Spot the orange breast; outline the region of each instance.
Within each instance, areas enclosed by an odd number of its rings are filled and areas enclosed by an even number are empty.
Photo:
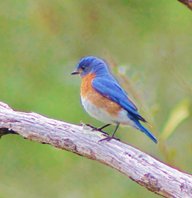
[[[121,107],[121,106],[107,98],[103,96],[95,90],[92,86],[92,80],[94,79],[95,75],[93,74],[89,74],[82,78],[81,89],[81,97],[88,100],[93,104],[99,108],[101,108],[107,111],[110,115],[114,116],[118,116],[117,115],[122,108]]]

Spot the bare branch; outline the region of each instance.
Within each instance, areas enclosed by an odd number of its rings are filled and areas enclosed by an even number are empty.
[[[184,4],[190,9],[192,10],[192,0],[177,0]]]
[[[10,107],[3,103],[0,103],[0,134],[2,135],[15,133],[25,138],[30,140],[48,144],[58,148],[66,150],[99,162],[114,168],[139,184],[156,193],[165,197],[176,197],[180,198],[187,197],[192,197],[192,176],[177,170],[157,160],[135,148],[116,140],[98,142],[105,134],[91,130],[89,127],[75,125],[51,119],[45,117],[35,113],[28,113],[13,111]]]

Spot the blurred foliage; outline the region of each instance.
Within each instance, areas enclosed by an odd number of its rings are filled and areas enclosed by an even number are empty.
[[[189,116],[189,101],[187,100],[183,100],[185,101],[180,102],[172,111],[170,116],[167,121],[163,130],[160,137],[161,138],[164,140],[168,139],[175,130],[179,125],[183,121]]]
[[[167,162],[173,166],[175,165],[176,152],[173,150],[168,149],[166,143],[167,139],[175,132],[176,132],[176,128],[187,118],[188,118],[190,114],[189,109],[190,101],[186,99],[185,99],[182,101],[174,107],[169,116],[161,133],[159,137],[160,143],[159,145],[162,152]]]
[[[192,87],[192,63],[191,59],[192,43],[192,14],[190,10],[176,1],[163,0],[159,1],[150,0],[90,1],[84,0],[80,1],[48,0],[31,1],[27,0],[6,1],[0,1],[0,44],[1,48],[0,55],[0,100],[6,102],[12,107],[21,111],[33,111],[53,118],[75,123],[85,122],[100,126],[101,124],[88,116],[83,110],[79,101],[79,89],[80,79],[69,75],[80,57],[91,54],[105,58],[111,63],[113,71],[138,105],[142,114],[152,125],[151,131],[159,138],[160,146],[156,145],[141,133],[131,128],[121,128],[117,134],[120,138],[163,161],[168,162],[182,170],[192,172],[192,145],[191,136],[192,128],[191,109]],[[61,150],[55,149],[47,145],[42,145],[13,136],[4,136],[0,142],[0,198],[17,197],[26,197],[30,198],[41,197],[107,197],[132,198],[144,196],[149,197],[157,197],[157,196],[131,181],[124,176],[109,168],[89,160]],[[188,105],[180,102],[189,100]]]

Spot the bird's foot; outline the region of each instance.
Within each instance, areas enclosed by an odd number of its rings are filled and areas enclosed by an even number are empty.
[[[112,136],[108,136],[98,141],[99,142],[108,141],[108,142],[113,139],[120,141],[120,139],[113,136],[111,137]]]
[[[89,124],[84,124],[89,127],[93,130],[97,130],[97,128]]]
[[[104,127],[100,127],[98,128],[93,126],[89,124],[87,124],[85,125],[89,127],[93,130],[100,131],[101,132],[107,135],[109,135],[101,129],[105,128]]]

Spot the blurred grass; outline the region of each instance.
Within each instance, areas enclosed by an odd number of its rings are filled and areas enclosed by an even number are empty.
[[[172,111],[170,117],[168,119],[166,124],[165,125],[163,130],[162,131],[160,138],[164,140],[168,139],[173,133],[178,126],[188,117],[190,112],[189,111],[189,100],[186,100],[182,101],[177,105],[176,106]]]
[[[191,102],[192,94],[192,64],[191,60],[192,42],[192,32],[191,11],[186,8],[176,1],[154,1],[150,0],[142,1],[135,0],[107,1],[66,1],[62,0],[50,1],[41,0],[37,1],[0,1],[0,95],[0,99],[16,109],[26,111],[33,111],[53,118],[79,124],[81,122],[102,125],[88,116],[80,106],[79,93],[80,78],[70,77],[70,73],[81,56],[88,55],[96,55],[114,61],[116,65],[127,67],[124,77],[119,76],[124,86],[132,96],[140,108],[142,113],[153,126],[152,130],[159,138],[162,133],[162,129],[169,121],[169,115],[173,112],[177,104],[186,99]],[[46,145],[42,145],[24,140],[18,137],[5,136],[1,139],[0,144],[0,198],[12,197],[30,197],[108,197],[133,198],[142,196],[153,197],[158,197],[136,184],[117,172],[99,164],[67,152],[58,150]],[[186,106],[186,111],[189,112],[189,117],[181,123],[177,122],[171,136],[163,142],[175,166],[191,173],[192,154],[191,129],[191,106]],[[166,154],[142,134],[133,129],[121,128],[117,134],[121,139],[162,160],[166,159]],[[114,73],[118,75],[117,68],[113,68]],[[177,110],[173,115],[178,116]]]

